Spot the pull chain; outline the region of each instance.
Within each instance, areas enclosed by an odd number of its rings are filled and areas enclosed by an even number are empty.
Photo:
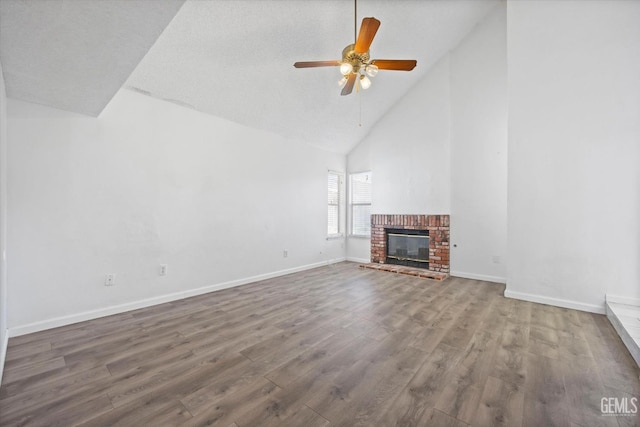
[[[359,127],[362,127],[362,94],[360,93],[358,93],[359,103]]]

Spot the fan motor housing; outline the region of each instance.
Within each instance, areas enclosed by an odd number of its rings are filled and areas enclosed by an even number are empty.
[[[369,63],[370,59],[370,55],[368,51],[364,53],[360,53],[355,51],[355,44],[350,44],[343,49],[342,54],[342,63],[346,62],[350,63],[353,67],[353,72],[357,73],[360,68],[365,65]]]

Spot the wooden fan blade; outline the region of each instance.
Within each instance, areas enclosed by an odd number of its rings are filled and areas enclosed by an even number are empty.
[[[340,61],[308,61],[306,62],[298,62],[294,63],[294,67],[297,68],[304,68],[321,67],[334,66],[338,66],[341,64]]]
[[[384,70],[389,70],[410,71],[414,69],[417,64],[417,60],[392,60],[380,59],[376,59],[371,61],[372,64],[376,65],[379,69]]]
[[[359,53],[364,53],[368,52],[370,46],[380,25],[380,21],[373,17],[368,17],[363,19],[357,39],[354,50]]]
[[[350,74],[346,83],[341,92],[341,95],[344,96],[349,94],[352,92],[354,85],[356,81],[357,74],[353,73],[351,74]]]

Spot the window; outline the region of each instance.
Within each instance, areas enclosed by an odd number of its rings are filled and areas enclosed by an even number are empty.
[[[370,220],[371,212],[372,190],[371,184],[372,180],[371,172],[364,172],[351,174],[349,183],[350,193],[350,235],[367,237],[370,236]]]
[[[328,213],[327,232],[328,236],[337,236],[341,234],[340,220],[341,188],[342,174],[333,171],[329,171],[328,176]]]

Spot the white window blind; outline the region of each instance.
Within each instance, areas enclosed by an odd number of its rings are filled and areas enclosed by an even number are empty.
[[[357,236],[370,236],[370,222],[372,194],[372,179],[371,172],[363,172],[350,175],[350,202],[351,234]]]
[[[327,234],[330,236],[339,234],[340,230],[340,173],[329,171],[328,176],[328,213]]]

